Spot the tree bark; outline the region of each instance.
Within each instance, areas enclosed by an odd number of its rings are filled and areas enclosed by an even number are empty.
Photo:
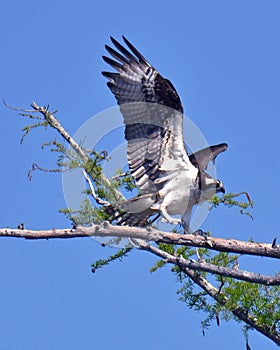
[[[68,228],[62,229],[40,230],[27,230],[4,228],[0,229],[0,237],[15,237],[29,239],[46,239],[63,238],[61,239],[84,237],[119,237],[135,239],[141,239],[147,241],[152,241],[156,243],[163,243],[188,246],[205,248],[216,251],[259,256],[275,258],[280,260],[280,245],[268,243],[249,242],[233,239],[228,239],[205,236],[201,235],[169,233],[151,228],[143,228],[124,226],[116,226],[104,221],[104,223],[92,224],[91,227],[81,227],[79,226],[75,229]]]

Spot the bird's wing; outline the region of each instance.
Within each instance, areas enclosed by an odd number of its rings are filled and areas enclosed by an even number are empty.
[[[221,153],[227,150],[228,146],[225,142],[220,144],[214,145],[211,146],[198,151],[190,155],[189,158],[192,164],[196,167],[203,171],[205,171],[210,161],[214,162],[217,156]]]
[[[117,100],[124,118],[125,128],[125,136],[128,143],[127,154],[129,166],[137,186],[143,194],[157,191],[173,173],[181,169],[188,169],[193,166],[188,158],[183,141],[183,108],[179,97],[174,87],[170,81],[162,77],[129,41],[123,36],[124,41],[128,48],[126,48],[113,38],[111,39],[115,49],[106,45],[105,48],[112,58],[103,56],[104,61],[115,69],[118,73],[106,72],[101,73],[110,80],[107,84]]]

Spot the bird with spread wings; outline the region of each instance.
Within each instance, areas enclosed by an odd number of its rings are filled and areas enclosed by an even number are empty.
[[[161,215],[163,221],[173,224],[182,223],[185,231],[190,233],[190,220],[193,207],[198,204],[208,200],[219,192],[225,192],[222,182],[211,177],[206,171],[209,162],[214,161],[218,154],[227,149],[227,144],[223,143],[203,149],[189,156],[184,143],[183,132],[183,108],[179,97],[173,85],[169,80],[162,77],[158,72],[127,39],[122,37],[127,48],[111,37],[114,48],[106,45],[105,48],[111,57],[103,56],[104,61],[117,71],[115,72],[101,72],[109,80],[107,85],[115,96],[124,120],[125,128],[125,137],[127,141],[127,158],[131,174],[140,193],[138,196],[121,203],[116,203],[114,209],[118,211],[113,218],[120,224],[135,226],[145,226]]]

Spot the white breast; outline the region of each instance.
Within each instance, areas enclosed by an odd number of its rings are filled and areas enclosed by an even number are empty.
[[[167,209],[168,214],[173,215],[183,215],[185,211],[189,204],[189,201],[192,199],[195,186],[195,181],[197,176],[198,170],[194,167],[187,171],[186,170],[175,172],[173,177],[166,183],[163,189],[159,191],[159,196],[161,200],[159,202],[159,207],[163,207]]]

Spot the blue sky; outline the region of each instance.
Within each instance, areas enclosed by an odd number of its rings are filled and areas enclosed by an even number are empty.
[[[168,3],[144,0],[140,2],[86,1],[75,2],[57,1],[40,2],[11,0],[2,5],[0,20],[2,38],[0,96],[12,105],[27,107],[34,100],[39,104],[50,104],[51,108],[59,110],[58,118],[72,134],[92,116],[115,105],[115,100],[107,88],[101,71],[107,68],[101,57],[105,53],[104,46],[112,35],[119,39],[124,33],[161,73],[172,81],[181,97],[186,114],[200,129],[210,143],[227,142],[230,149],[217,160],[218,175],[229,192],[249,191],[254,203],[254,221],[239,215],[237,210],[219,209],[211,212],[203,226],[218,236],[271,242],[279,232],[278,213],[279,150],[280,80],[279,17],[280,1],[173,1]],[[189,310],[177,300],[176,291],[179,286],[167,267],[151,276],[149,269],[156,259],[147,253],[135,251],[121,263],[116,263],[93,275],[89,269],[92,262],[113,252],[90,239],[39,241],[27,241],[15,239],[1,239],[0,248],[1,289],[0,294],[0,348],[5,349],[137,349],[186,349],[194,345],[197,349],[214,348],[240,349],[245,347],[239,324],[222,322],[220,327],[213,325],[203,338],[199,322],[204,317]],[[28,181],[27,174],[33,162],[52,167],[54,158],[47,151],[41,149],[42,142],[56,135],[44,131],[32,133],[20,146],[21,129],[27,121],[0,105],[2,125],[1,227],[14,227],[23,221],[28,228],[37,229],[70,226],[58,209],[65,206],[60,175],[34,174],[32,182]],[[248,260],[246,268],[271,273],[279,269],[278,262],[253,258]],[[274,344],[260,335],[252,334],[251,345],[254,350],[277,348]]]

